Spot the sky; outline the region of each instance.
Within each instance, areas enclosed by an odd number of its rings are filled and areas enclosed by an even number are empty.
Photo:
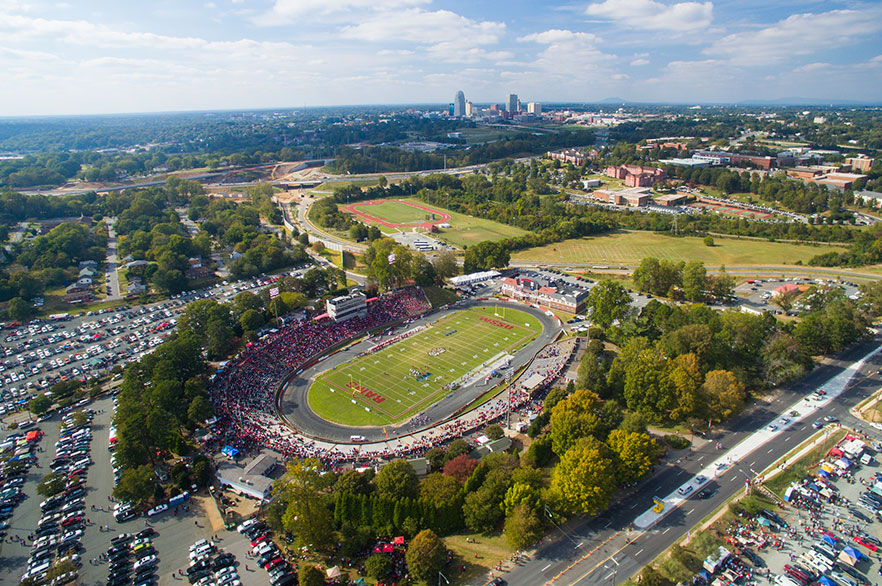
[[[882,3],[829,0],[719,0],[715,1],[595,0],[565,3],[537,0],[143,0],[0,0],[0,116],[117,113],[195,110],[281,108],[333,105],[448,103],[459,89],[474,103],[502,103],[509,92],[518,94],[523,102],[595,102],[614,97],[637,102],[716,103],[789,98],[882,102]]]

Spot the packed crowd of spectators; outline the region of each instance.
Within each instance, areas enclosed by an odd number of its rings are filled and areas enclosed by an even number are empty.
[[[274,409],[275,394],[287,377],[327,350],[375,328],[414,317],[428,310],[430,306],[420,288],[409,288],[369,300],[367,316],[352,318],[342,322],[335,322],[326,317],[319,319],[307,319],[286,324],[281,330],[247,346],[241,353],[213,377],[209,390],[217,418],[215,433],[223,442],[241,450],[269,448],[289,457],[317,457],[339,459],[343,456],[326,454],[311,442],[298,436],[279,421]]]
[[[417,431],[417,425],[411,425],[411,435],[387,442],[328,448],[294,432],[279,420],[274,409],[275,393],[290,374],[304,369],[327,350],[371,330],[387,324],[409,320],[429,310],[429,304],[419,288],[400,290],[369,302],[367,315],[338,323],[326,318],[318,320],[308,318],[295,323],[286,324],[282,330],[248,346],[213,377],[209,390],[217,418],[215,433],[219,441],[244,451],[271,449],[287,457],[318,457],[330,468],[349,461],[369,464],[393,458],[418,456],[443,443],[483,428],[506,414],[509,408],[516,414],[538,409],[532,398],[533,392],[516,383],[510,386],[511,405],[507,395],[492,401],[480,408],[425,431]],[[570,341],[542,349],[519,379],[525,380],[536,374],[543,374],[545,386],[559,376],[571,358],[575,345]],[[432,423],[423,413],[414,420],[423,426]]]

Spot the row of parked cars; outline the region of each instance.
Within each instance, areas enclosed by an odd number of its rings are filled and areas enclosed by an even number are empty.
[[[264,522],[257,519],[250,519],[238,526],[237,531],[251,539],[251,552],[257,559],[257,564],[268,573],[269,582],[270,586],[291,586],[297,583],[297,579],[292,567],[282,555],[280,550],[271,539],[269,532]]]
[[[158,556],[151,540],[158,534],[152,527],[148,527],[134,535],[125,533],[112,538],[110,547],[107,551],[108,567],[108,573],[107,586],[153,586],[159,581],[156,572],[158,564]]]
[[[0,445],[0,454],[4,458],[0,466],[0,540],[5,535],[9,527],[8,519],[12,517],[15,509],[25,497],[22,489],[25,482],[25,477],[34,460],[33,452],[43,434],[41,430],[35,429],[27,434],[20,432],[12,432]]]
[[[220,551],[214,543],[203,538],[189,546],[189,563],[186,573],[189,583],[198,586],[242,586],[236,566],[236,560],[233,554]]]
[[[53,579],[51,585],[66,584],[77,579],[77,568],[81,566],[79,553],[83,551],[82,540],[85,527],[85,479],[92,462],[90,454],[92,410],[67,413],[62,419],[60,437],[55,446],[55,456],[48,466],[56,476],[57,492],[40,503],[41,517],[34,534],[27,570],[21,579],[44,580],[52,566],[67,565],[70,569]]]

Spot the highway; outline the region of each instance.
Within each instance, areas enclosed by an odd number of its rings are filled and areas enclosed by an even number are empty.
[[[794,425],[775,434],[774,439],[758,448],[715,478],[705,487],[717,491],[712,497],[702,500],[694,496],[645,532],[632,528],[634,519],[652,506],[652,498],[669,494],[726,451],[782,415],[798,400],[813,391],[879,346],[881,339],[878,335],[872,342],[860,345],[815,370],[802,380],[779,391],[766,402],[760,402],[729,423],[726,429],[715,429],[704,438],[696,437],[695,445],[688,455],[663,467],[633,489],[621,492],[606,513],[592,518],[578,518],[549,533],[534,555],[503,576],[511,586],[534,586],[540,584],[568,586],[612,586],[634,575],[726,500],[744,489],[745,483],[816,432],[809,421]],[[878,373],[882,363],[882,356],[875,354],[851,380],[842,395],[825,409],[821,415],[833,415],[845,424],[858,425],[858,421],[849,414],[849,409],[882,386],[882,377]],[[879,432],[869,428],[870,437],[882,438]],[[715,449],[718,441],[723,449]]]

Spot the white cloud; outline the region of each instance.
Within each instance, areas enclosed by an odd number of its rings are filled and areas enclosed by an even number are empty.
[[[705,50],[705,54],[725,57],[733,64],[749,66],[779,64],[795,56],[812,54],[822,50],[852,45],[865,37],[882,32],[882,5],[859,10],[839,10],[822,13],[795,14],[766,28],[730,34],[718,40]]]
[[[709,26],[713,17],[713,2],[681,2],[670,5],[654,0],[606,0],[601,3],[589,4],[586,10],[586,15],[613,20],[634,28],[650,30],[685,31],[691,31]]]
[[[643,66],[648,64],[651,62],[647,59],[643,58],[639,58],[632,60],[630,63],[631,66]]]
[[[311,17],[358,11],[367,11],[384,12],[403,9],[430,3],[432,0],[275,0],[273,7],[266,13],[254,20],[257,24],[269,26],[286,24],[299,17]]]
[[[497,43],[505,31],[505,23],[472,20],[447,10],[429,11],[418,9],[411,9],[372,16],[357,25],[344,27],[341,32],[345,38],[376,42],[389,42],[404,41],[422,44],[450,43],[465,48]]]

